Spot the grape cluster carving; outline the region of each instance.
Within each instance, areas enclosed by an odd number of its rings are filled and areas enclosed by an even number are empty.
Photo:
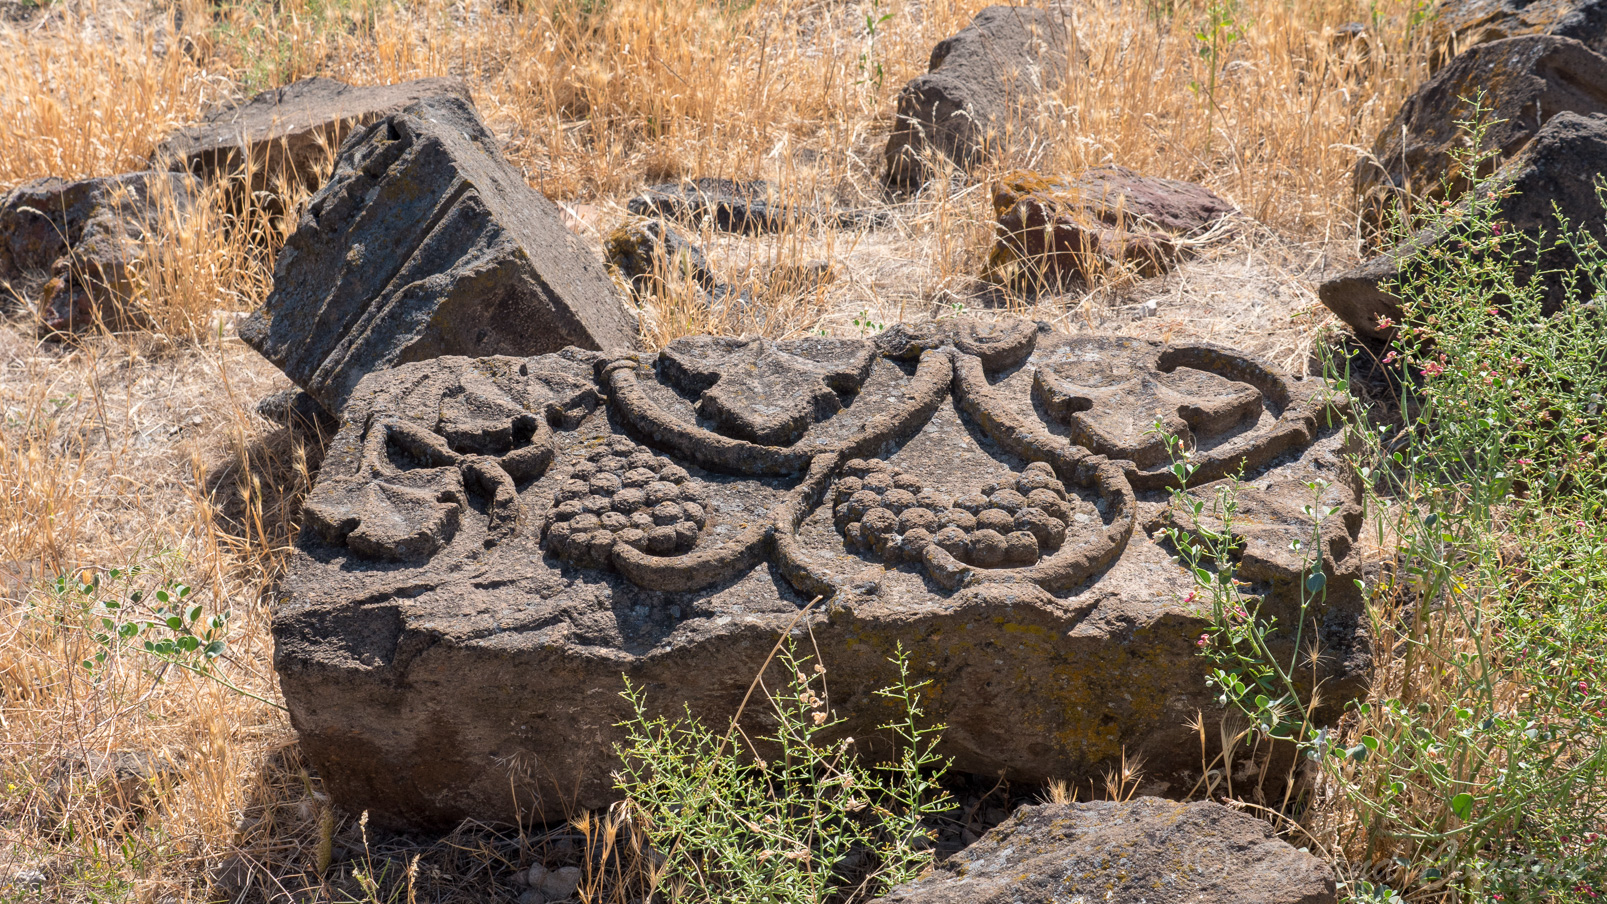
[[[707,518],[701,486],[684,469],[622,437],[615,437],[571,467],[566,479],[559,485],[545,532],[547,550],[566,560],[585,567],[604,567],[609,563],[616,545],[622,544],[654,555],[669,556],[689,552],[695,545]]]
[[[1012,480],[985,485],[980,491],[955,498],[921,485],[918,479],[885,462],[854,459],[845,465],[846,476],[837,482],[834,501],[834,520],[850,548],[869,551],[888,563],[921,562],[929,545],[936,545],[968,565],[986,568],[1030,566],[1044,553],[1058,549],[1064,541],[1067,525],[1083,501],[1069,495],[1048,464],[1033,462]]]

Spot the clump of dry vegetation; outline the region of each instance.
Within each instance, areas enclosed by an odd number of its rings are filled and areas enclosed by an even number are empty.
[[[439,844],[371,843],[353,815],[334,812],[302,765],[272,675],[269,605],[324,438],[271,425],[254,414],[255,400],[288,384],[231,334],[235,316],[258,305],[271,283],[272,251],[287,224],[239,222],[219,195],[204,214],[150,248],[137,282],[144,327],[45,344],[20,312],[0,325],[0,898],[76,901],[346,900],[495,899],[512,867],[578,857],[579,835],[500,835],[471,826]],[[624,216],[623,199],[646,183],[683,176],[767,177],[791,200],[814,207],[883,205],[881,157],[897,88],[923,70],[932,44],[964,26],[984,0],[420,0],[66,0],[45,4],[3,0],[0,34],[0,190],[40,176],[83,177],[141,169],[159,139],[211,106],[314,73],[366,84],[448,73],[468,79],[484,117],[533,184],[565,205],[593,244]],[[969,308],[1008,307],[1078,328],[1227,340],[1303,369],[1318,310],[1306,279],[1351,249],[1350,166],[1422,72],[1412,0],[1091,1],[1070,7],[1086,57],[1038,111],[1045,142],[1015,149],[989,167],[1064,172],[1108,162],[1207,185],[1243,209],[1238,236],[1164,279],[1140,282],[1120,273],[1084,291],[1011,299],[977,281],[992,236],[985,172],[892,203],[889,228],[839,231],[801,226],[759,238],[700,236],[716,266],[768,302],[767,334],[856,334],[877,325]],[[182,583],[205,621],[229,611],[222,656],[177,663],[118,630]],[[754,323],[713,320],[685,293],[668,292],[644,320],[650,345],[692,332],[755,329]],[[799,292],[766,292],[772,274],[823,263],[837,278]],[[108,774],[103,757],[133,751],[148,758],[133,785]],[[1157,298],[1159,315],[1133,322],[1132,306]],[[1336,26],[1364,21],[1366,37],[1341,39]]]

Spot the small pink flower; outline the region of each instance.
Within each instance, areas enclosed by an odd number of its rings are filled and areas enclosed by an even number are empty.
[[[1197,647],[1203,648],[1209,644],[1209,634],[1202,634],[1197,641]]]

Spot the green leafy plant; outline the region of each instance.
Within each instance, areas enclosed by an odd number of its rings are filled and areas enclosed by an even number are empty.
[[[1395,550],[1379,581],[1367,588],[1376,661],[1371,691],[1338,729],[1314,727],[1291,662],[1272,641],[1277,624],[1243,601],[1234,573],[1232,482],[1207,503],[1179,492],[1173,503],[1195,521],[1168,533],[1192,572],[1210,627],[1199,643],[1223,702],[1246,715],[1258,731],[1298,743],[1315,765],[1328,807],[1316,818],[1330,833],[1348,896],[1355,901],[1590,901],[1607,893],[1607,642],[1607,311],[1598,301],[1607,271],[1599,234],[1562,221],[1545,237],[1516,233],[1498,218],[1502,197],[1487,187],[1457,203],[1438,202],[1422,215],[1441,240],[1421,250],[1393,287],[1404,313],[1384,362],[1402,377],[1401,423],[1353,427],[1361,448],[1355,474],[1367,488],[1379,547]],[[1552,314],[1542,309],[1543,280],[1529,276],[1540,253],[1560,247],[1575,264],[1560,277],[1570,300]],[[1303,599],[1316,600],[1327,588],[1320,571],[1307,567]],[[1174,473],[1185,480],[1192,472],[1174,440]],[[1339,382],[1349,376],[1332,363],[1327,376]],[[1312,506],[1306,513],[1316,523],[1326,513]]]
[[[857,755],[855,739],[837,737],[842,720],[833,714],[824,695],[824,668],[797,656],[789,644],[777,659],[789,678],[787,686],[766,694],[775,728],[751,745],[733,724],[723,735],[704,726],[690,714],[675,720],[649,717],[643,691],[627,683],[626,697],[634,710],[616,778],[633,818],[663,860],[656,881],[669,901],[810,904],[868,899],[922,872],[931,860],[929,819],[949,808],[949,796],[937,783],[947,763],[934,752],[942,726],[925,724],[920,698],[926,683],[913,680],[902,648],[893,659],[901,676],[895,684],[878,692],[894,715],[881,729],[899,743],[894,759],[872,766]]]
[[[869,84],[878,96],[882,92],[885,76],[884,66],[878,57],[876,45],[880,27],[893,18],[892,12],[882,12],[883,0],[870,0],[870,7],[864,18],[866,45],[858,60],[858,70],[861,78],[855,84]]]
[[[859,330],[862,338],[869,334],[880,333],[886,329],[886,325],[871,319],[867,311],[862,310],[852,322]]]
[[[149,572],[141,565],[124,568],[82,571],[58,576],[51,584],[61,610],[75,610],[96,648],[94,654],[80,662],[81,667],[94,674],[105,668],[110,660],[128,651],[144,655],[158,663],[152,674],[159,682],[169,666],[212,680],[246,697],[280,708],[279,704],[236,686],[217,673],[215,663],[227,650],[228,624],[232,613],[228,610],[208,615],[204,606],[191,600],[191,587],[170,579],[160,579],[153,593],[135,584]]]
[[[1203,84],[1198,81],[1190,82],[1190,89],[1203,96],[1207,105],[1207,146],[1209,150],[1215,115],[1220,108],[1217,99],[1219,78],[1233,45],[1243,37],[1242,25],[1239,21],[1239,0],[1214,0],[1207,6],[1204,19],[1194,36],[1197,53],[1206,61],[1207,73]]]

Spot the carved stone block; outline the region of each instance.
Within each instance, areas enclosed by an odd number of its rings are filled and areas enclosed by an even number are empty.
[[[305,750],[343,806],[391,825],[442,826],[464,817],[554,819],[610,801],[626,675],[660,712],[690,711],[718,725],[731,717],[784,632],[823,659],[831,701],[860,750],[885,753],[885,702],[872,692],[895,678],[889,658],[901,645],[930,687],[929,714],[948,725],[943,746],[960,770],[1030,779],[1088,780],[1126,753],[1143,758],[1154,789],[1186,792],[1200,768],[1199,740],[1185,723],[1199,711],[1217,713],[1195,645],[1203,622],[1185,600],[1193,585],[1159,533],[1173,515],[1167,488],[1176,478],[1153,425],[1159,422],[1193,448],[1195,493],[1243,469],[1236,529],[1244,540],[1240,578],[1292,630],[1306,563],[1290,544],[1313,537],[1309,506],[1326,510],[1319,549],[1330,592],[1305,636],[1321,639],[1327,700],[1341,702],[1366,662],[1352,541],[1361,522],[1357,491],[1338,457],[1342,435],[1317,387],[1223,348],[1061,335],[1028,321],[953,321],[898,327],[873,340],[678,339],[656,355],[571,350],[527,359],[445,357],[370,375],[357,389],[308,505],[298,553],[275,614],[276,666]]]

